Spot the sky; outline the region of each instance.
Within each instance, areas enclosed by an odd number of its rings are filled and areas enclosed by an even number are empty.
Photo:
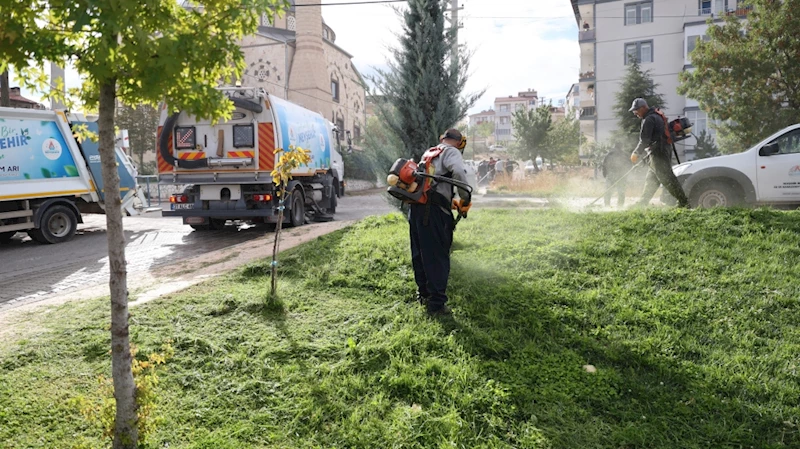
[[[459,12],[464,26],[459,32],[459,40],[473,53],[466,92],[476,92],[486,89],[485,93],[469,113],[473,114],[493,107],[495,97],[506,97],[530,89],[536,90],[541,98],[553,99],[553,105],[565,97],[572,84],[577,82],[580,64],[580,51],[577,38],[578,30],[569,0],[458,0],[463,9]],[[401,21],[390,4],[323,6],[323,16],[326,22],[336,33],[336,43],[352,55],[355,66],[365,75],[374,73],[374,68],[386,68],[387,48],[397,46],[396,34],[401,31]],[[338,3],[344,0],[322,0],[324,4]]]
[[[466,92],[486,91],[469,114],[492,108],[496,97],[506,97],[530,89],[536,90],[541,98],[552,99],[554,104],[565,98],[570,86],[577,81],[580,63],[580,52],[577,38],[578,30],[569,0],[458,0],[463,9],[459,13],[463,27],[459,32],[459,40],[473,53]],[[385,4],[333,5],[345,0],[322,0],[323,18],[336,34],[336,44],[352,55],[355,65],[363,75],[373,74],[376,68],[386,68],[387,49],[398,46],[397,34],[402,31],[400,18],[393,8],[404,3]],[[79,82],[76,72],[67,70],[67,85],[74,86]],[[37,100],[37,95],[25,90],[22,94]],[[13,72],[11,85],[19,85],[13,81]],[[371,0],[347,0],[349,2]]]

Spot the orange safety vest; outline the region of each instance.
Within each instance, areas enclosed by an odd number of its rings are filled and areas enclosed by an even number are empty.
[[[663,119],[664,125],[664,132],[666,137],[666,141],[669,146],[673,145],[673,140],[671,132],[670,134],[670,129],[668,120],[665,114],[659,108],[654,108],[655,112]]]

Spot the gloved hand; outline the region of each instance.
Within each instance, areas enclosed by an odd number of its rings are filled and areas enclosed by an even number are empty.
[[[471,207],[471,203],[465,200],[458,200],[457,202],[458,204],[456,209],[457,209],[459,213],[463,218],[467,218],[467,214]],[[456,202],[454,199],[454,203]]]

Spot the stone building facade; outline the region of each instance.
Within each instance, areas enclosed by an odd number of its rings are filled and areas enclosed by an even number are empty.
[[[336,45],[336,34],[323,20],[318,0],[293,0],[291,9],[284,15],[270,22],[265,13],[256,34],[244,38],[240,44],[247,64],[240,84],[248,86],[260,87],[272,94],[288,100],[319,113],[339,127],[342,140],[351,137],[353,146],[358,147],[366,122],[366,84],[352,62],[352,55]]]

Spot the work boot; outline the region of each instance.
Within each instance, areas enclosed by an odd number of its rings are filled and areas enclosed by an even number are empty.
[[[450,308],[446,305],[436,306],[431,306],[429,303],[426,307],[426,312],[432,317],[446,317],[452,315]]]

